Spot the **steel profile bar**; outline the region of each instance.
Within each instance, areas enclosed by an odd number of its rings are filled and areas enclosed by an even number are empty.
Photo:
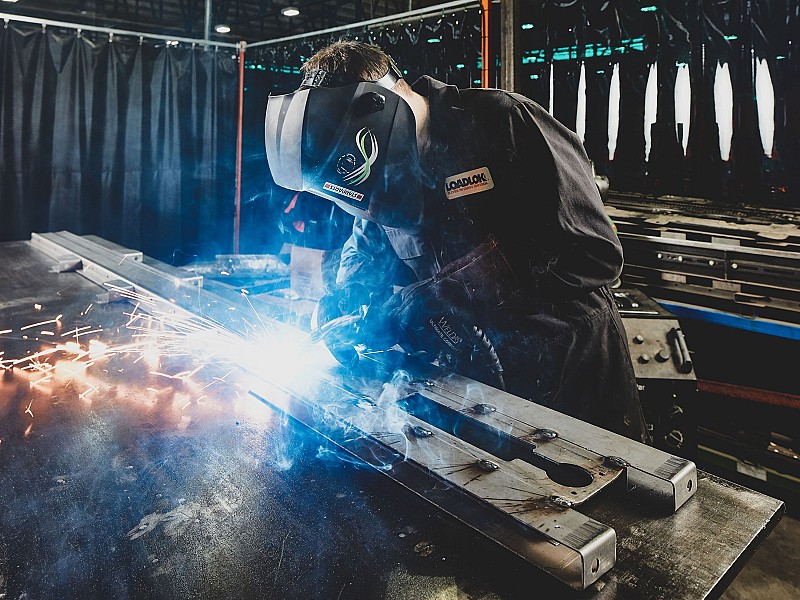
[[[251,394],[308,426],[421,497],[445,509],[449,514],[574,588],[583,590],[614,566],[616,559],[616,534],[613,529],[574,510],[563,495],[565,489],[531,467],[525,474],[507,462],[423,421],[406,414],[400,415],[394,402],[377,400],[349,391],[345,386],[321,380],[313,393],[273,389],[264,381],[264,388],[251,389]],[[401,425],[394,431],[384,431],[387,423]],[[609,471],[608,484],[620,474]]]
[[[298,420],[447,513],[575,589],[584,589],[613,567],[616,560],[616,534],[613,529],[578,512],[579,503],[620,481],[672,512],[685,503],[696,491],[697,473],[693,463],[504,392],[393,351],[364,354],[356,374],[335,370],[310,373],[292,389],[253,373],[252,395]],[[84,263],[81,273],[94,281],[122,280],[160,299],[159,305],[189,316],[207,318],[234,332],[242,331],[242,310],[271,319],[268,303],[249,299],[222,284],[201,286],[187,273],[184,279],[168,265],[124,260],[126,250],[62,232],[32,236],[31,244],[54,258],[68,252],[78,253]],[[459,435],[455,435],[448,421],[430,417],[418,404],[439,414],[459,418]],[[307,333],[276,320],[274,326],[301,337]],[[569,477],[577,473],[589,479],[573,482]]]
[[[603,457],[605,464],[613,464],[618,457],[624,462],[629,487],[645,494],[669,512],[675,512],[696,493],[697,471],[693,462],[579,420],[554,410],[457,374],[443,375],[432,366],[407,364],[411,359],[402,356],[403,368],[417,373],[419,380],[427,383],[418,393],[445,407],[464,412],[472,419],[488,423],[498,432],[505,432],[529,443],[533,442],[537,454],[561,461],[566,454],[574,455],[581,449]],[[368,354],[364,357],[391,365],[396,359],[389,352]],[[490,405],[490,410],[475,410],[471,407],[477,404]],[[544,435],[540,432],[553,432],[555,436]]]

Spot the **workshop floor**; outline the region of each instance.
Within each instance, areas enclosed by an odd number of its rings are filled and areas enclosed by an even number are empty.
[[[797,516],[786,514],[750,559],[741,572],[721,596],[721,600],[797,600],[800,596],[800,520]]]

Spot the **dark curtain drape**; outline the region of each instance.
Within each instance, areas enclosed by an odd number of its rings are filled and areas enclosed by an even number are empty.
[[[195,45],[173,45],[151,41],[10,22],[0,32],[0,240],[28,239],[31,233],[67,230],[77,234],[95,234],[173,264],[181,264],[193,256],[229,252],[232,246],[235,187],[235,155],[238,65],[235,50]]]
[[[800,208],[800,106],[798,102],[800,57],[797,46],[800,41],[800,0],[652,0],[539,0],[521,3],[522,92],[547,107],[549,100],[550,71],[554,72],[554,115],[570,128],[575,128],[578,76],[581,63],[586,67],[587,98],[585,147],[600,174],[608,175],[613,189],[655,195],[672,194],[702,197],[733,203],[778,207]],[[733,91],[733,132],[730,157],[721,157],[714,92],[716,69],[723,64],[729,69]],[[774,145],[770,154],[762,148],[755,85],[755,63],[764,60],[769,67],[774,95]],[[675,82],[680,64],[688,66],[691,84],[691,118],[686,152],[679,138],[675,112]],[[612,160],[607,149],[609,83],[615,64],[620,72],[620,118],[615,154]],[[645,156],[644,104],[650,64],[658,66],[658,108],[655,122],[648,133],[651,141],[649,158]]]

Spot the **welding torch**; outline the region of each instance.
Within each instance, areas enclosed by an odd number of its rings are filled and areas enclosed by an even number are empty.
[[[312,329],[309,335],[309,341],[313,344],[325,341],[335,334],[346,328],[351,326],[360,321],[365,317],[361,312],[357,314],[342,315]]]

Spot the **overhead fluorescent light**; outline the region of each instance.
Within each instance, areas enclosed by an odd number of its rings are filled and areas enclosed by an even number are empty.
[[[19,0],[3,0],[1,1],[11,3],[15,3]]]
[[[293,17],[299,15],[300,13],[299,9],[293,6],[289,6],[282,9],[281,12],[282,15],[288,17]]]
[[[215,26],[215,31],[218,33],[228,33],[231,31],[231,27],[227,25],[223,24],[219,24]]]

